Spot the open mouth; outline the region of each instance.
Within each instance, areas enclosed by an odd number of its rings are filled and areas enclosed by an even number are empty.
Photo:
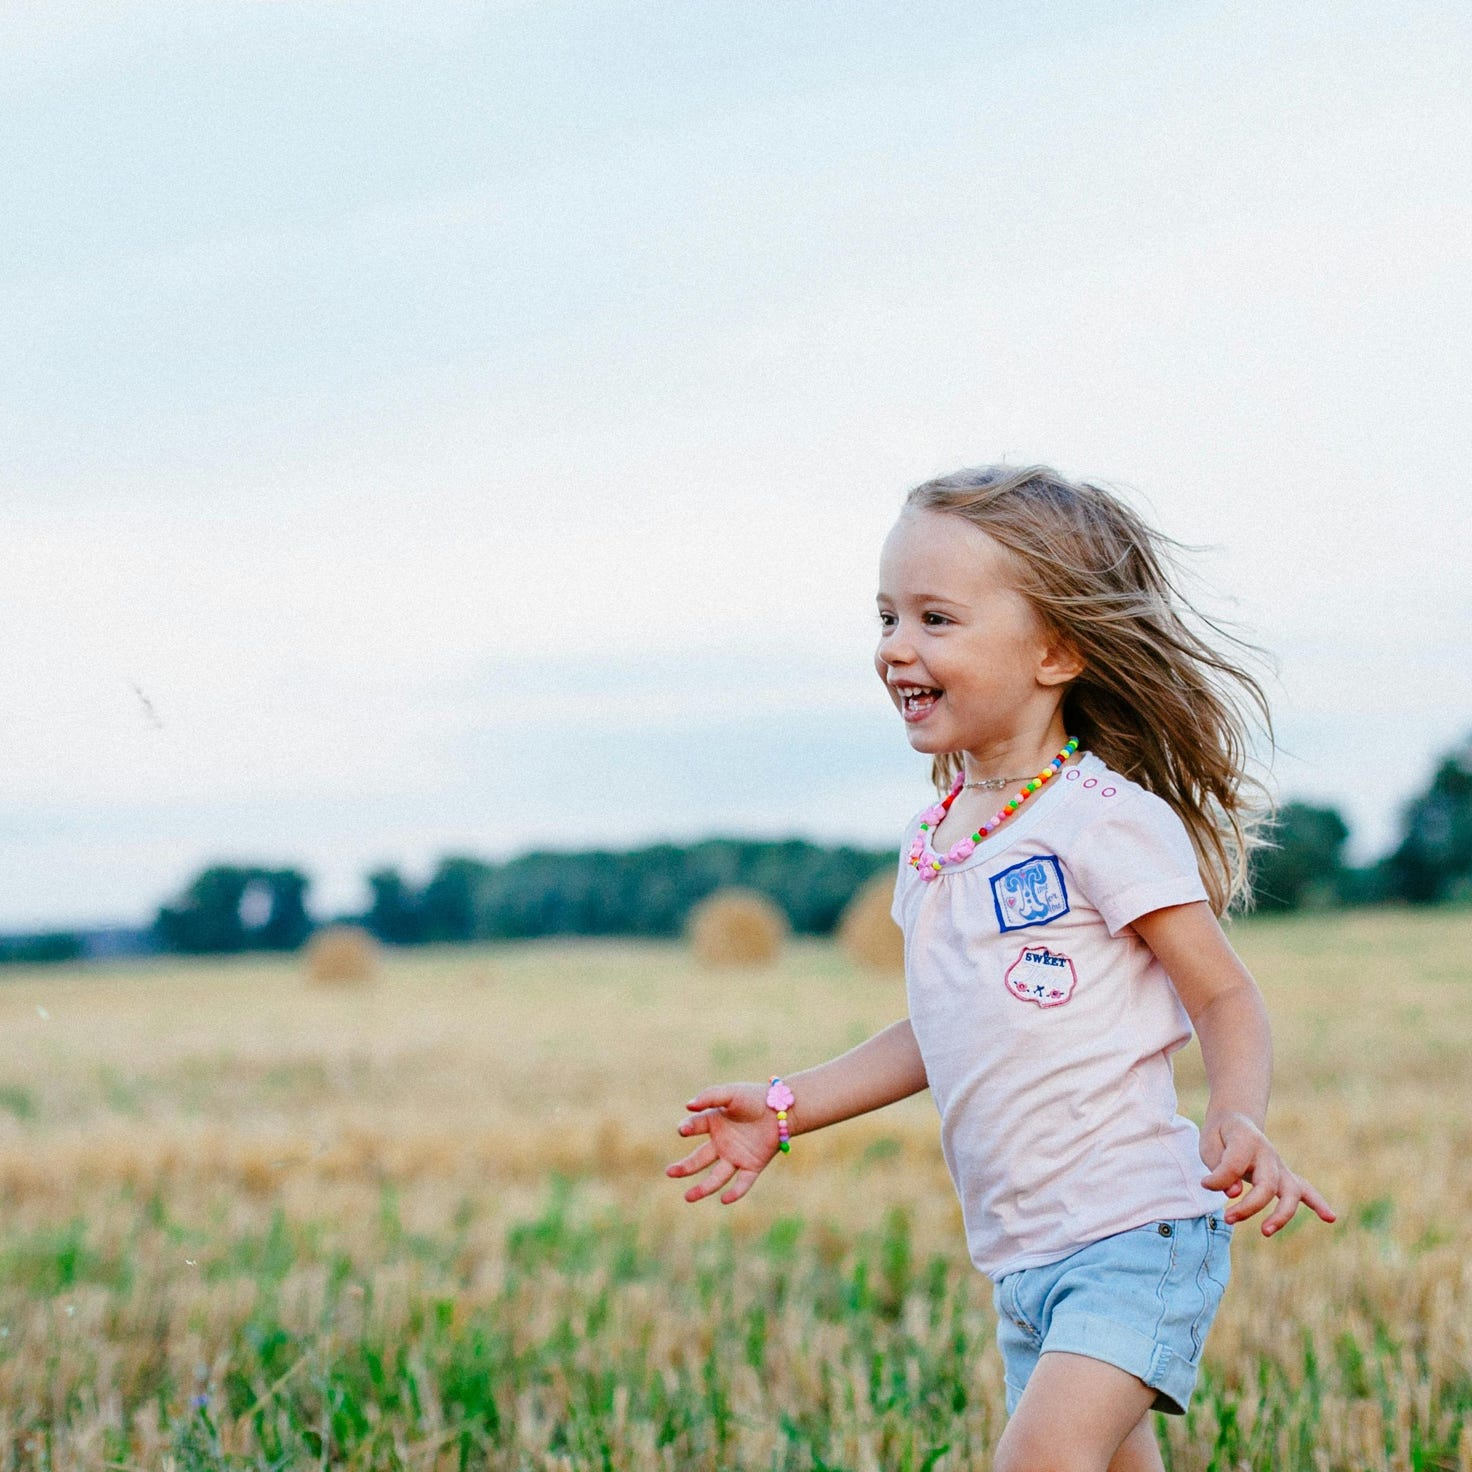
[[[898,685],[895,689],[901,698],[902,714],[907,721],[921,720],[932,711],[943,695],[943,690],[933,687]]]

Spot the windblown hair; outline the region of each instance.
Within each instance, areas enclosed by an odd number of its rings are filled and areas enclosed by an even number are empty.
[[[910,491],[904,507],[942,511],[964,517],[1009,552],[1016,586],[1051,631],[1073,646],[1085,665],[1064,696],[1065,728],[1111,767],[1165,800],[1184,820],[1214,912],[1222,915],[1234,901],[1249,904],[1248,858],[1270,809],[1265,788],[1246,772],[1251,732],[1258,727],[1272,740],[1271,718],[1262,686],[1239,659],[1263,653],[1199,612],[1181,592],[1168,558],[1181,545],[1155,530],[1112,494],[1089,484],[1070,482],[1047,466],[966,468]],[[937,755],[931,776],[944,794],[963,761],[959,752]]]

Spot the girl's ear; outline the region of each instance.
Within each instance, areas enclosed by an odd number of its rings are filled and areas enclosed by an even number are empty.
[[[1038,668],[1039,683],[1050,686],[1068,683],[1076,679],[1085,669],[1086,663],[1076,646],[1065,635],[1049,632]]]

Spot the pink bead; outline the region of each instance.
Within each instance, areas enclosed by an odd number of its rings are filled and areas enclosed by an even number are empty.
[[[959,863],[969,858],[974,851],[975,845],[970,838],[958,841],[947,854],[947,861],[953,863]]]
[[[919,877],[924,881],[928,883],[938,877],[938,872],[928,865],[921,865],[918,870]]]

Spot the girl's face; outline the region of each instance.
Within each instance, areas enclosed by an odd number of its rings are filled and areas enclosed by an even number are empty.
[[[958,514],[932,510],[906,510],[888,536],[881,555],[878,603],[880,630],[875,667],[903,718],[911,747],[927,753],[972,752],[980,766],[1005,755],[1030,761],[1061,729],[1060,707],[1067,682],[1080,672],[1080,662],[1052,638],[1025,598],[1012,587],[1007,553],[990,536]]]

